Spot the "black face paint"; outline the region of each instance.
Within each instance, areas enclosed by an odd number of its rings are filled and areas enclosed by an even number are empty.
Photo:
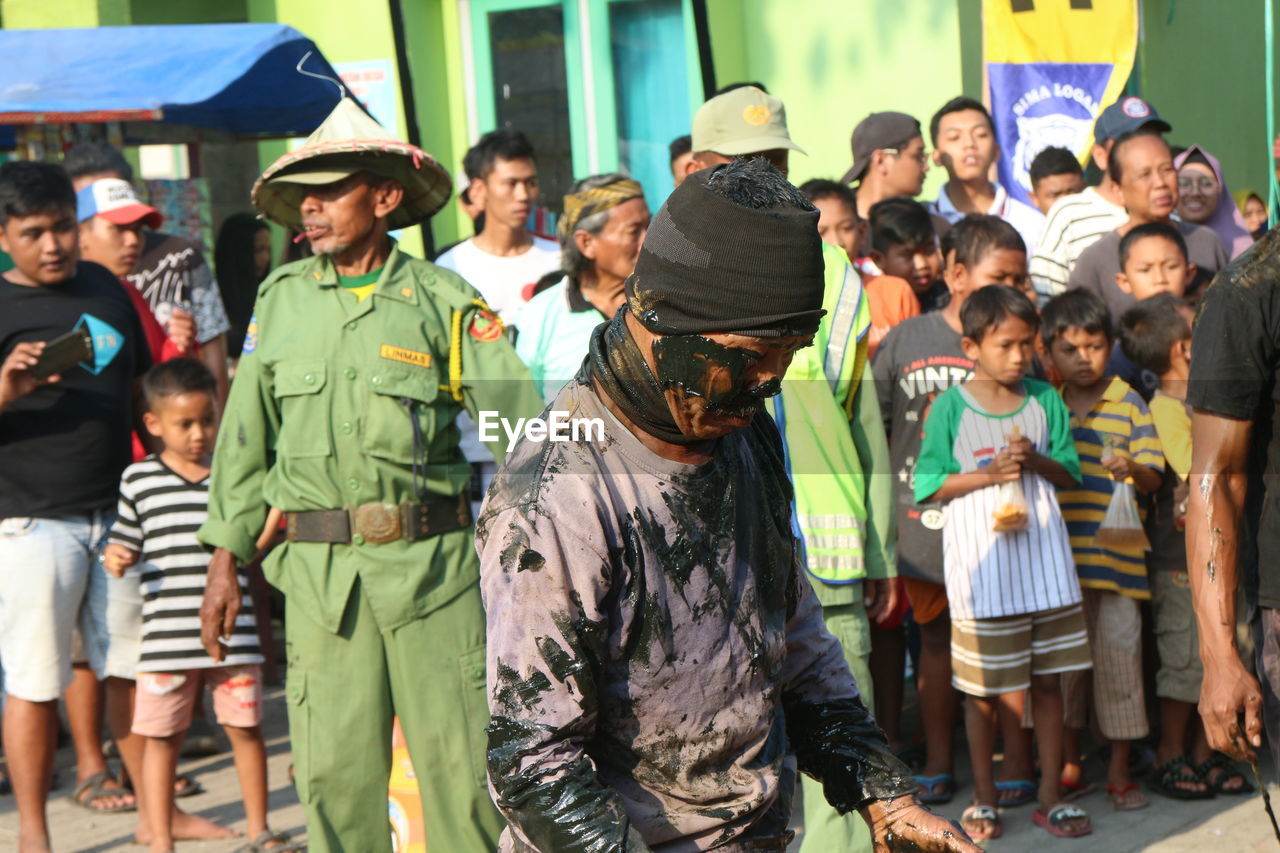
[[[724,346],[702,335],[680,335],[657,338],[652,345],[659,384],[664,390],[681,392],[686,396],[704,398],[707,412],[748,417],[762,410],[766,398],[777,395],[781,389],[780,380],[776,378],[750,390],[745,388],[747,371],[762,357],[759,353],[743,348]]]

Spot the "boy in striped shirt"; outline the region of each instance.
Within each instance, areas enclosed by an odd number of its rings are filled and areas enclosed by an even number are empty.
[[[1164,467],[1163,452],[1149,410],[1140,395],[1122,379],[1108,374],[1107,363],[1113,347],[1112,321],[1105,303],[1090,291],[1076,290],[1055,297],[1044,306],[1041,333],[1046,351],[1063,381],[1060,391],[1071,414],[1071,427],[1083,478],[1080,486],[1059,493],[1084,596],[1084,605],[1094,666],[1094,705],[1102,734],[1111,741],[1107,791],[1114,807],[1120,811],[1145,807],[1149,802],[1131,778],[1128,767],[1131,742],[1149,734],[1143,687],[1140,600],[1150,599],[1144,549],[1101,548],[1095,539],[1118,481],[1131,480],[1137,491],[1148,495],[1160,489]],[[1078,731],[1086,725],[1083,681],[1064,677],[1067,717],[1067,764],[1080,761]]]
[[[975,801],[962,815],[962,825],[975,841],[1001,835],[993,757],[999,695],[1030,688],[1041,771],[1039,807],[1032,819],[1056,837],[1076,837],[1091,832],[1089,816],[1079,807],[1060,802],[1062,715],[1060,674],[1090,667],[1084,616],[1067,533],[1054,489],[1077,486],[1079,469],[1065,406],[1050,384],[1027,378],[1039,319],[1029,297],[1010,287],[985,287],[970,295],[960,312],[965,354],[976,362],[974,378],[937,396],[927,418],[913,487],[917,501],[945,500],[943,528],[945,581],[951,611],[953,684],[966,695],[966,729],[975,780]],[[999,525],[1010,503],[1004,485],[1015,482],[1023,497],[1020,525]]]
[[[217,664],[201,646],[199,617],[209,557],[195,536],[208,510],[208,481],[216,420],[214,376],[198,361],[183,358],[154,366],[142,379],[148,411],[143,416],[147,431],[163,445],[162,451],[128,467],[122,476],[117,521],[110,531],[102,563],[116,579],[139,562],[142,599],[142,634],[132,732],[144,738],[139,806],[148,829],[152,853],[173,851],[173,792],[177,757],[203,685],[211,688],[215,714],[231,741],[254,850],[286,851],[299,849],[282,834],[272,833],[266,824],[267,800],[266,753],[260,727],[262,719],[261,662],[251,602],[247,595],[228,639],[226,660]]]

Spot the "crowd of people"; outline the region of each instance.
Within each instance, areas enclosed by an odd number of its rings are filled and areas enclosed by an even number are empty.
[[[135,194],[129,162],[107,144],[78,145],[60,162],[0,165],[0,246],[14,259],[0,289],[0,566],[0,628],[5,750],[26,852],[52,850],[45,810],[61,701],[76,754],[75,802],[94,812],[137,811],[137,840],[165,853],[178,841],[233,834],[174,805],[199,785],[176,770],[187,729],[211,715],[227,731],[243,792],[249,853],[302,849],[268,826],[262,720],[265,596],[253,593],[256,562],[285,599],[290,732],[311,850],[385,849],[391,718],[399,717],[420,783],[429,848],[455,850],[786,850],[793,788],[803,788],[803,850],[967,850],[1001,835],[1011,808],[1033,804],[1032,821],[1057,838],[1093,832],[1080,798],[1102,785],[1114,810],[1148,807],[1148,792],[1183,800],[1249,794],[1254,786],[1196,714],[1203,678],[1187,542],[1193,446],[1189,391],[1195,311],[1216,275],[1267,233],[1264,197],[1227,188],[1220,163],[1132,95],[1102,110],[1094,129],[1092,186],[1075,152],[1047,147],[1030,162],[1030,205],[991,178],[1001,149],[983,103],[957,96],[923,124],[904,112],[873,112],[853,128],[848,172],[792,186],[784,179],[796,154],[782,101],[756,82],[721,89],[670,146],[673,193],[659,200],[623,172],[582,177],[559,202],[554,234],[544,233],[536,151],[517,128],[486,132],[466,154],[464,202],[476,232],[425,262],[403,253],[388,232],[425,221],[446,202],[454,182],[427,153],[391,138],[348,99],[305,144],[270,166],[252,190],[256,209],[223,222],[212,266]],[[482,438],[486,414],[530,424],[544,407],[606,424],[603,441],[540,442],[528,426],[512,450]],[[924,810],[956,795],[956,721],[962,720],[975,793],[957,828]],[[270,232],[262,216],[298,235],[310,256],[272,270]],[[1214,636],[1214,648],[1250,667],[1249,642]],[[903,720],[906,673],[915,673],[919,721]],[[947,172],[934,201],[919,200],[931,162]],[[101,745],[104,720],[124,767],[113,772]],[[1088,748],[1101,747],[1106,779],[1089,778]],[[1256,596],[1231,615],[1247,626]]]

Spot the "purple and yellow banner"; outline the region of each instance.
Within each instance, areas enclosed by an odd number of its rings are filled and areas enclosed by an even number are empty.
[[[1001,152],[997,178],[1014,197],[1031,204],[1029,169],[1033,157],[1049,145],[1067,148],[1084,160],[1093,145],[1093,125],[1099,112],[1119,98],[1132,69],[1138,39],[1137,0],[983,0],[984,66],[990,107]]]

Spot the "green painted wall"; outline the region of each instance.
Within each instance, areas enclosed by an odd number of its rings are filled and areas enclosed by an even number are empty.
[[[963,92],[960,12],[971,3],[952,0],[840,0],[707,0],[717,86],[744,80],[760,81],[785,102],[791,136],[810,156],[792,154],[790,179],[797,184],[812,177],[839,178],[851,163],[849,140],[854,125],[869,112],[892,109],[912,114],[926,126],[933,111],[952,96]],[[932,198],[945,178],[940,168],[930,169],[923,196]]]
[[[129,23],[129,5],[127,0],[3,0],[0,4],[5,27],[11,29],[36,29],[58,27],[89,27],[125,24]]]
[[[165,0],[132,0],[132,25],[151,25],[185,23],[215,23],[244,22],[249,20],[246,0]]]
[[[1266,130],[1264,30],[1265,0],[1144,0],[1138,70],[1140,91],[1174,127],[1168,138],[1178,145],[1200,144],[1222,162],[1226,181],[1232,189],[1251,187],[1266,196],[1269,171],[1272,167],[1271,145]],[[1280,25],[1280,3],[1276,20]]]

